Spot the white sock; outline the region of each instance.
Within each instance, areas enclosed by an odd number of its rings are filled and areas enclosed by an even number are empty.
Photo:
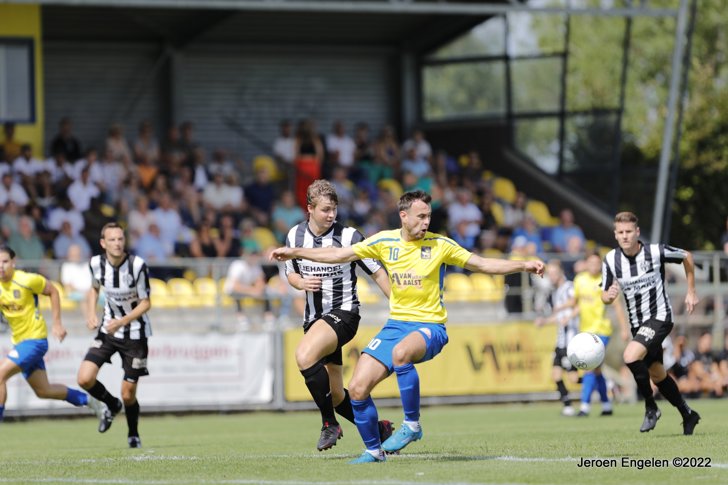
[[[580,407],[580,411],[581,411],[585,413],[589,413],[590,411],[590,404],[586,403],[581,403]]]
[[[420,431],[421,427],[419,421],[410,421],[404,420],[404,424],[408,426],[411,431],[416,432]]]
[[[611,401],[601,402],[602,410],[605,411],[611,411],[612,409],[612,405]]]
[[[374,457],[378,459],[381,458],[382,450],[380,449],[373,450],[367,449],[365,450]]]

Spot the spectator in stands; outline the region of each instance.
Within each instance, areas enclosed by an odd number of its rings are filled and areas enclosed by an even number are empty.
[[[292,191],[287,190],[282,193],[280,200],[276,201],[271,218],[273,230],[277,240],[282,243],[289,228],[304,220],[306,216],[301,208],[295,203],[295,199]]]
[[[64,258],[66,260],[61,264],[60,277],[60,281],[64,288],[68,298],[74,301],[80,302],[85,300],[87,293],[90,289],[92,284],[91,274],[88,263],[83,255],[83,249],[77,245],[70,245]],[[86,305],[81,305],[81,308],[85,313]]]
[[[235,226],[235,221],[233,215],[229,214],[223,214],[220,218],[218,226],[218,237],[215,241],[216,252],[218,257],[231,258],[238,257],[241,253],[242,244],[238,229]]]
[[[5,122],[3,126],[3,132],[4,136],[3,141],[0,145],[0,150],[4,153],[5,161],[11,162],[15,160],[19,156],[20,156],[22,144],[15,138],[15,123],[9,122]]]
[[[213,151],[211,162],[207,165],[208,173],[211,175],[217,173],[221,173],[226,177],[237,174],[236,168],[231,160],[230,161],[225,150],[221,149],[217,149]]]
[[[480,225],[482,221],[482,214],[479,208],[472,201],[472,196],[471,192],[463,188],[456,190],[456,200],[448,206],[448,231],[452,234],[456,232],[458,225],[462,222],[466,222],[465,236],[470,237],[477,238],[480,232]]]
[[[138,239],[134,248],[134,252],[146,261],[152,263],[165,262],[174,255],[174,250],[173,246],[169,244],[162,239],[159,227],[156,222],[152,222],[149,226],[147,231]]]
[[[345,126],[342,121],[338,120],[333,123],[332,132],[326,137],[326,147],[328,154],[328,161],[332,164],[332,168],[337,166],[346,169],[347,173],[353,168],[355,152],[357,147],[353,140],[346,132]]]
[[[90,168],[87,166],[82,169],[80,178],[72,183],[68,188],[67,194],[73,205],[78,211],[83,212],[89,208],[91,199],[100,196],[101,192],[97,186],[90,181]]]
[[[216,242],[219,237],[217,229],[213,229],[213,225],[209,218],[204,218],[197,227],[195,233],[189,246],[190,248],[190,256],[197,258],[213,258],[218,256],[218,252]]]
[[[73,233],[71,225],[69,221],[63,221],[60,231],[54,240],[53,245],[53,252],[56,259],[64,259],[68,253],[71,246],[77,246],[81,252],[82,258],[84,260],[89,259],[92,255],[90,246],[85,238],[81,235],[77,233]]]
[[[174,248],[182,236],[182,220],[176,204],[169,192],[165,192],[160,195],[158,207],[152,211],[152,218],[157,224],[160,230],[160,234],[165,244]]]
[[[338,207],[337,220],[343,224],[348,221],[352,213],[355,196],[355,192],[356,188],[352,182],[348,177],[349,172],[347,168],[342,166],[338,166],[333,169],[331,178],[331,182],[338,196]],[[293,226],[295,224],[290,224],[289,227]]]
[[[149,120],[144,120],[139,125],[137,138],[134,143],[134,157],[137,162],[146,161],[149,165],[158,166],[160,161],[161,153],[159,143],[154,134],[154,130],[152,124]]]
[[[455,177],[452,179],[457,180],[460,169],[460,167],[457,161],[454,157],[449,156],[447,152],[443,150],[438,150],[435,155],[434,162],[433,162],[435,178],[438,184],[444,187],[447,186],[450,177]]]
[[[19,259],[24,260],[39,260],[45,258],[45,249],[39,237],[35,232],[32,219],[25,215],[21,215],[18,220],[18,231],[12,234],[8,239],[8,246],[16,248],[16,254]]]
[[[373,169],[373,173],[370,173],[370,180],[375,183],[382,179],[388,179],[397,178],[399,174],[401,158],[401,152],[394,128],[389,125],[385,125],[382,129],[379,137],[374,145],[375,163]]]
[[[243,188],[235,184],[235,176],[232,175],[226,180],[222,174],[218,173],[213,176],[212,181],[207,184],[202,193],[202,200],[206,210],[215,212],[238,213],[242,212],[246,209]]]
[[[154,164],[148,159],[145,157],[141,157],[137,162],[132,169],[136,172],[141,186],[146,191],[150,193],[157,178],[160,174],[160,169],[158,165]],[[106,157],[113,162],[114,161],[113,157]]]
[[[419,155],[416,148],[414,146],[410,146],[404,153],[404,157],[401,163],[401,169],[403,173],[408,171],[411,172],[419,179],[432,177],[432,169],[429,161],[425,158]]]
[[[180,138],[180,132],[178,128],[175,124],[171,124],[167,129],[165,138],[161,145],[161,157],[166,157],[178,158],[183,156],[183,150]]]
[[[468,188],[472,191],[475,191],[484,185],[483,177],[484,167],[479,155],[475,150],[471,151],[464,157],[466,161],[465,165],[460,169],[460,178],[462,185]]]
[[[361,122],[356,125],[354,140],[355,147],[354,160],[356,163],[367,162],[372,162],[374,159],[374,152],[370,137],[370,133],[368,123]]]
[[[411,137],[404,142],[402,146],[402,152],[407,153],[412,149],[414,149],[416,158],[426,160],[428,164],[432,161],[433,155],[432,148],[429,142],[425,138],[423,130],[416,129],[412,133]]]
[[[68,117],[63,117],[59,123],[59,130],[51,142],[50,150],[52,154],[62,153],[67,161],[72,163],[81,158],[82,154],[81,145],[80,141],[72,134],[73,129],[72,120]]]
[[[496,202],[494,194],[491,188],[486,186],[484,187],[479,199],[479,206],[482,216],[480,227],[481,231],[497,229],[498,223],[495,212],[501,207],[495,207]]]
[[[260,263],[259,252],[256,251],[244,254],[230,265],[225,281],[223,289],[224,293],[236,299],[237,315],[239,330],[244,331],[249,329],[250,323],[249,317],[243,312],[243,298],[252,298],[263,301],[265,297],[266,279]],[[270,321],[273,317],[269,309],[264,317]]]
[[[20,215],[21,217],[21,212],[18,206],[14,201],[10,200],[4,206],[2,212],[0,212],[0,235],[2,236],[2,240],[7,241],[11,235],[18,232]]]
[[[111,156],[105,156],[97,165],[101,174],[102,182],[99,186],[103,192],[105,202],[111,205],[116,205],[120,199],[124,180],[128,172],[121,162],[115,161]]]
[[[45,253],[52,250],[52,244],[56,234],[56,232],[49,229],[46,223],[44,209],[36,203],[32,202],[25,208],[26,214],[32,219],[36,234],[37,234],[43,244]]]
[[[256,169],[253,182],[245,187],[244,192],[250,212],[258,224],[262,226],[268,226],[273,206],[276,199],[276,190],[274,185],[271,181],[271,174],[269,168],[265,166],[261,166]]]
[[[117,221],[114,217],[115,213],[113,207],[104,204],[100,197],[91,198],[89,209],[82,213],[84,225],[84,227],[81,233],[86,240],[90,243],[91,249],[93,254],[100,254],[103,250],[100,244],[100,235],[105,225]]]
[[[186,160],[187,161],[182,163],[190,163],[188,162],[194,158],[194,152],[199,148],[199,143],[194,138],[194,124],[190,121],[184,121],[180,126],[180,136],[179,145],[183,152]]]
[[[717,360],[712,349],[712,332],[706,331],[700,335],[695,354],[695,360],[691,365],[691,370],[694,370],[696,376],[700,384],[700,390],[712,397],[722,397],[724,392],[723,380],[721,376]]]
[[[292,124],[290,120],[284,118],[279,125],[279,136],[274,140],[273,147],[273,155],[277,160],[286,166],[292,166],[295,158],[295,138],[292,131]]]
[[[355,225],[361,225],[366,221],[372,212],[372,203],[369,194],[366,190],[360,190],[356,193],[356,197],[353,203],[351,217]],[[365,237],[369,235],[365,233]]]
[[[173,176],[171,183],[173,197],[178,203],[180,214],[185,225],[189,227],[195,227],[202,218],[202,212],[201,195],[194,186],[192,180],[192,170],[188,167],[181,167]]]
[[[68,161],[63,151],[58,151],[53,153],[52,157],[46,160],[45,169],[50,175],[52,183],[56,192],[64,192],[73,180],[74,168],[73,164]]]
[[[14,181],[11,172],[7,172],[2,175],[0,186],[0,207],[4,207],[8,205],[9,202],[13,202],[17,207],[22,208],[26,206],[30,201],[30,199],[24,188],[18,183]]]
[[[498,201],[503,204],[504,210],[504,219],[503,226],[512,229],[520,225],[527,212],[526,207],[528,200],[526,194],[520,191],[516,192],[516,199],[512,205],[504,201]]]
[[[132,151],[125,137],[123,128],[120,124],[114,123],[109,129],[105,144],[105,152],[115,161],[121,162],[127,169],[131,169],[132,165]]]
[[[521,224],[514,230],[512,237],[514,239],[518,237],[523,237],[530,243],[534,245],[536,254],[539,255],[543,253],[540,229],[532,215],[527,213],[522,220]]]
[[[127,223],[127,231],[129,235],[129,243],[132,248],[138,239],[143,234],[147,232],[149,225],[155,221],[155,216],[149,206],[149,198],[145,195],[139,195],[136,199],[134,209],[128,212]]]
[[[48,227],[49,229],[57,232],[61,230],[63,221],[70,221],[72,229],[73,233],[78,233],[82,232],[85,226],[84,218],[81,212],[74,207],[72,201],[67,197],[61,197],[59,200],[58,205],[49,212],[48,217]]]
[[[34,179],[35,175],[45,169],[45,162],[34,157],[31,144],[22,144],[20,154],[13,162],[13,172],[16,182],[19,182],[30,196],[31,198],[35,198],[35,194]]]
[[[240,254],[256,254],[261,253],[264,249],[260,245],[255,235],[254,231],[256,227],[255,221],[249,217],[244,217],[239,225],[241,250]]]
[[[574,216],[572,210],[565,207],[560,214],[560,225],[552,228],[550,237],[551,249],[557,252],[566,252],[568,243],[570,238],[575,237],[580,239],[583,245],[586,241],[583,232],[580,227],[574,223]]]
[[[316,133],[314,123],[311,119],[301,120],[298,126],[294,145],[295,189],[296,199],[299,205],[302,209],[307,207],[306,191],[309,185],[315,180],[320,178],[321,174],[322,165],[324,158],[324,147],[317,132]]]
[[[468,251],[474,251],[476,246],[478,233],[473,233],[470,229],[470,224],[466,221],[463,220],[458,223],[454,231],[450,233],[450,237],[457,243]],[[456,272],[458,270],[462,271],[462,268],[455,268]]]

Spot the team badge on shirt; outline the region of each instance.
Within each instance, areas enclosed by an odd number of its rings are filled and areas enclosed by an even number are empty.
[[[645,272],[649,272],[652,268],[652,266],[651,262],[647,261],[643,261],[640,263],[640,267],[641,271]]]
[[[428,246],[424,246],[422,247],[421,248],[421,259],[431,259],[432,251],[432,247]]]
[[[131,274],[127,274],[125,280],[126,278],[126,283],[128,287],[134,286],[134,280],[132,275]]]

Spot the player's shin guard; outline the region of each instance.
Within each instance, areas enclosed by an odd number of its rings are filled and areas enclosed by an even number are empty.
[[[581,398],[581,402],[588,404],[591,402],[591,398],[592,394],[595,389],[596,385],[596,375],[592,372],[588,372],[583,375],[582,389]]]
[[[323,425],[327,423],[331,425],[339,424],[335,417],[333,404],[330,389],[329,377],[324,365],[320,361],[309,368],[301,371],[304,378],[306,385],[321,413]]]
[[[66,401],[76,406],[84,406],[88,404],[88,395],[85,393],[79,390],[71,388],[67,388],[67,394],[65,400]]]
[[[557,390],[558,390],[560,396],[560,400],[564,403],[563,404],[567,406],[571,404],[571,401],[568,396],[568,391],[563,381],[564,380],[559,379],[561,380],[556,381]]]
[[[665,398],[669,402],[678,409],[684,419],[690,414],[691,409],[682,396],[677,385],[674,380],[669,374],[665,379],[656,384],[660,392]]]
[[[381,446],[378,425],[378,415],[376,407],[370,395],[369,397],[361,401],[352,399],[351,402],[355,418],[354,422],[365,445],[368,450],[379,450]]]
[[[396,374],[406,421],[410,421],[415,422],[419,421],[420,413],[420,386],[418,373],[413,363],[409,363],[401,366],[395,366],[394,370]]]
[[[345,396],[341,403],[336,406],[335,410],[338,414],[346,419],[352,423],[355,423],[354,413],[353,410],[349,393],[347,389],[344,389]]]
[[[110,394],[102,383],[97,380],[93,386],[86,390],[89,394],[98,400],[104,402],[113,413],[118,406],[118,400],[114,396]]]
[[[657,406],[653,396],[653,392],[650,383],[650,378],[648,369],[643,360],[639,360],[634,362],[626,364],[632,373],[636,382],[638,390],[645,401],[646,409],[651,410],[657,409]]]
[[[132,436],[139,437],[138,428],[138,424],[140,411],[140,407],[138,401],[136,401],[131,405],[125,406],[125,413],[128,426],[128,436]]]

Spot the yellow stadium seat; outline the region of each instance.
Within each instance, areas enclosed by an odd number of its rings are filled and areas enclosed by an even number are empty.
[[[460,273],[450,273],[445,276],[444,284],[445,294],[445,298],[447,302],[457,302],[472,301],[474,297],[472,284],[467,275]]]
[[[402,187],[400,183],[396,180],[392,179],[382,179],[377,184],[380,189],[390,192],[396,199],[400,198],[404,192]]]
[[[527,203],[526,207],[526,211],[532,216],[539,226],[548,227],[552,225],[553,219],[547,206],[544,202],[537,200],[530,199]]]
[[[500,301],[504,298],[503,287],[499,288],[498,284],[494,278],[490,275],[479,273],[475,273],[469,276],[473,287],[475,296],[478,301]]]
[[[167,288],[170,296],[176,307],[189,308],[198,307],[202,305],[201,301],[197,297],[196,293],[192,284],[189,280],[182,278],[172,278],[167,281]]]
[[[192,285],[197,298],[202,306],[207,306],[211,307],[217,304],[218,287],[214,279],[209,277],[200,277],[193,280]]]
[[[503,206],[497,202],[493,202],[491,205],[491,213],[492,213],[496,223],[498,226],[502,226],[505,221],[505,212]]]
[[[169,308],[173,306],[173,301],[169,293],[166,282],[157,278],[150,278],[149,282],[151,294],[151,302],[153,307],[162,308]]]
[[[484,250],[483,250],[481,254],[483,257],[490,258],[502,258],[504,253],[500,250],[496,248],[489,248]]]
[[[517,191],[514,183],[509,179],[502,177],[496,177],[493,181],[493,192],[495,197],[505,201],[511,204],[515,203]]]
[[[280,244],[271,230],[265,227],[255,227],[253,230],[253,238],[262,252],[269,248],[277,248]]]
[[[376,303],[379,299],[378,288],[373,288],[368,277],[362,275],[358,275],[357,282],[357,292],[360,303]]]

